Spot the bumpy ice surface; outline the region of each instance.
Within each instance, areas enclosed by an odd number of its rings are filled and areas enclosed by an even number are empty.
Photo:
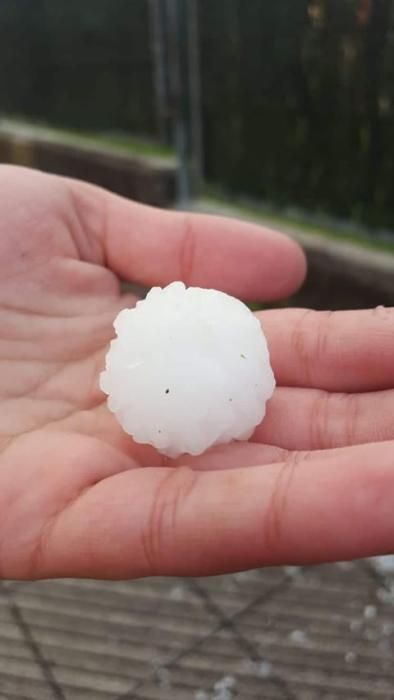
[[[168,457],[176,457],[184,453],[196,455],[217,444],[249,439],[254,429],[264,418],[266,401],[272,396],[275,385],[266,342],[259,322],[243,303],[221,292],[197,288],[186,288],[182,282],[176,282],[163,289],[155,288],[133,309],[124,309],[118,315],[114,324],[117,337],[112,342],[106,358],[106,369],[100,376],[100,387],[108,396],[108,407],[116,416],[122,427],[138,443],[151,444]]]

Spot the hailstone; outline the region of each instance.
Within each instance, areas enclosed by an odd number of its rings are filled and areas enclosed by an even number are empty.
[[[154,288],[132,309],[123,309],[115,319],[114,326],[117,337],[112,341],[106,357],[106,369],[100,375],[100,389],[108,395],[108,408],[116,417],[125,432],[131,435],[135,442],[154,446],[160,453],[173,458],[186,453],[197,456],[214,445],[249,439],[264,417],[266,403],[272,396],[275,386],[266,340],[260,322],[242,302],[220,291],[185,286],[182,282],[175,282],[164,288]]]

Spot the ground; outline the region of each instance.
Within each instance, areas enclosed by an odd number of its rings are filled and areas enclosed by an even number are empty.
[[[262,570],[208,579],[153,579],[122,583],[65,580],[53,582],[25,583],[4,582],[0,590],[0,700],[235,700],[358,700],[367,699],[392,700],[394,696],[394,575],[386,575],[374,562],[365,561],[308,568],[283,568]]]

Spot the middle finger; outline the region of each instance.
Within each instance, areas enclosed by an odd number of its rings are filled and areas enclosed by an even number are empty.
[[[372,442],[386,441],[394,438],[394,390],[356,394],[332,393],[323,390],[282,387],[278,387],[267,406],[267,415],[252,437],[254,442],[266,443],[290,450],[308,450],[329,449]]]

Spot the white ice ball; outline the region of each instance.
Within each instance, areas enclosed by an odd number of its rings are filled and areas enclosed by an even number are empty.
[[[100,375],[100,387],[108,396],[108,405],[125,431],[138,443],[153,445],[162,454],[173,458],[185,453],[199,455],[211,446],[236,440],[247,440],[264,417],[266,401],[272,396],[275,384],[266,341],[259,321],[242,302],[222,292],[198,288],[186,288],[182,282],[175,282],[164,288],[153,288],[144,301],[139,301],[134,309],[124,309],[118,315],[114,323],[117,338],[112,341],[106,359],[106,370]]]

